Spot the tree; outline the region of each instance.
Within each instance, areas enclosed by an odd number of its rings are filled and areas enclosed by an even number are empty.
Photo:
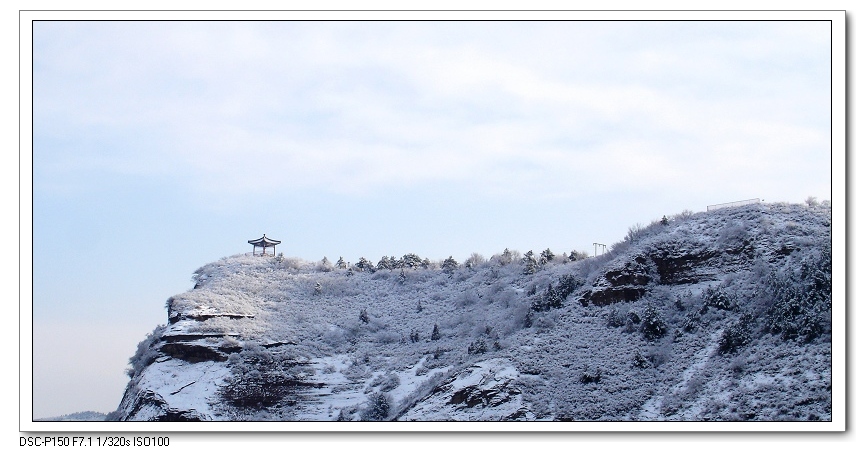
[[[380,391],[376,391],[368,396],[367,409],[362,412],[361,419],[365,421],[381,421],[387,419],[390,412],[392,401],[390,396]]]
[[[342,256],[340,256],[336,264],[337,268],[342,269],[346,269],[347,267],[347,265]]]
[[[450,275],[452,275],[459,265],[455,259],[454,260],[452,256],[448,256],[450,257],[443,261],[442,266],[442,271]]]
[[[364,258],[365,257],[360,257],[357,264],[356,263],[357,268],[361,271],[367,271],[373,274],[376,270],[375,266],[369,261]]]
[[[441,335],[437,323],[435,323],[431,335],[431,339],[432,341],[436,341],[440,339]]]
[[[523,274],[530,275],[536,273],[539,269],[539,264],[537,260],[534,256],[533,251],[529,250],[524,256],[522,260],[524,267]]]
[[[661,224],[665,226],[669,224],[669,221],[665,214],[661,220]]]
[[[552,262],[555,258],[555,256],[553,252],[548,248],[541,252],[540,259],[540,264],[543,265],[547,263]]]
[[[382,257],[376,266],[377,270],[391,270],[394,268],[391,264],[391,263],[390,259],[386,256],[382,256]]]
[[[407,267],[413,269],[420,268],[423,262],[421,258],[418,255],[411,253],[405,255],[400,259],[401,267]]]
[[[333,270],[333,264],[329,261],[327,257],[325,256],[320,262],[318,266],[318,269],[323,272],[329,272]]]
[[[507,248],[505,248],[501,255],[499,257],[499,261],[500,265],[504,266],[510,264],[512,261],[513,257],[511,251]]]
[[[577,261],[585,259],[589,258],[588,257],[588,253],[584,252],[579,252],[575,250],[572,250],[567,258],[571,261]]]
[[[364,323],[368,324],[370,320],[366,308],[362,309],[359,316],[359,320]]]

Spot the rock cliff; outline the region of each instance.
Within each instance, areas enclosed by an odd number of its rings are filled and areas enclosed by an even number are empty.
[[[575,420],[830,420],[831,416],[831,207],[827,205],[760,204],[696,214],[687,212],[633,230],[606,255],[574,261],[563,255],[528,265],[531,258],[508,251],[472,265],[453,267],[416,259],[383,258],[378,268],[370,264],[341,268],[289,258],[237,255],[203,266],[194,273],[194,289],[167,300],[167,324],[158,326],[141,344],[129,364],[130,381],[115,417],[127,421],[287,420],[514,421]]]

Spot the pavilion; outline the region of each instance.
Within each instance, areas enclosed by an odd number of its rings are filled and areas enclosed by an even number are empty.
[[[271,239],[266,237],[265,233],[261,238],[253,240],[249,240],[248,243],[253,245],[253,254],[254,256],[257,247],[262,247],[262,256],[266,255],[266,250],[268,247],[273,248],[273,255],[276,256],[275,250],[275,246],[281,243],[281,241]]]

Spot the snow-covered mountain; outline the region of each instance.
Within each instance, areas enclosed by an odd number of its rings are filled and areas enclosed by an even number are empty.
[[[374,260],[305,262],[294,258],[235,255],[206,265],[194,272],[194,288],[167,300],[168,321],[142,341],[130,362],[130,381],[117,411],[108,418],[131,421],[142,420],[786,420],[831,420],[831,208],[828,203],[807,205],[757,204],[702,213],[684,212],[643,227],[635,226],[606,254],[590,258],[583,253],[515,252],[507,250],[488,259],[475,254],[462,264],[450,258],[435,263],[411,254]]]

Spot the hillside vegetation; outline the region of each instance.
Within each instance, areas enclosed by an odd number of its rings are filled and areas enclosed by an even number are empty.
[[[476,254],[461,263],[452,258],[434,262],[409,253],[401,257],[311,262],[281,256],[234,255],[203,266],[193,274],[194,288],[167,300],[168,324],[158,326],[140,345],[130,361],[130,382],[120,406],[109,418],[123,420],[831,420],[831,209],[828,203],[759,204],[695,214],[687,212],[634,228],[606,254],[589,258],[585,253],[542,250],[519,252],[508,250],[488,258]]]

